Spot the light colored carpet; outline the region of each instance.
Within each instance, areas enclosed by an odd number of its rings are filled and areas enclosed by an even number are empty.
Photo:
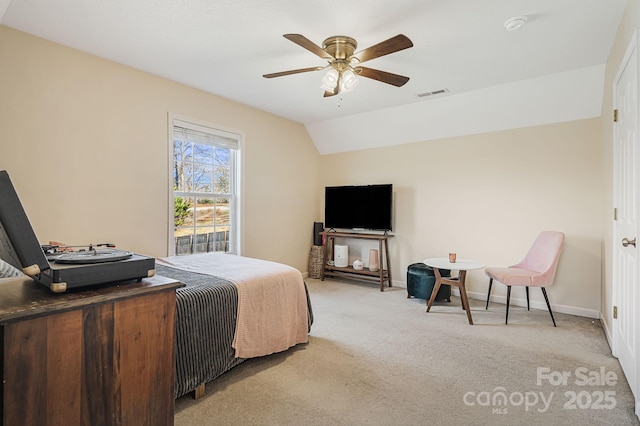
[[[307,279],[315,317],[308,343],[278,354],[247,361],[206,386],[206,395],[198,401],[186,396],[176,400],[176,426],[207,425],[582,425],[638,425],[633,398],[618,362],[612,355],[599,321],[555,313],[558,327],[554,328],[547,311],[511,307],[509,325],[504,324],[505,305],[493,303],[486,312],[483,302],[471,300],[474,326],[469,325],[457,297],[450,302],[439,302],[426,314],[424,299],[406,299],[406,288],[394,287],[380,293],[375,284]],[[563,375],[570,375],[564,383],[549,381]]]

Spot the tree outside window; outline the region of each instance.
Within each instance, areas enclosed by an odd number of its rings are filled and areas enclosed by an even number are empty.
[[[230,240],[234,232],[234,202],[235,192],[233,187],[235,150],[226,143],[216,144],[216,141],[226,142],[223,137],[174,127],[172,170],[174,214],[175,255],[183,254],[213,252],[228,252],[233,250]]]

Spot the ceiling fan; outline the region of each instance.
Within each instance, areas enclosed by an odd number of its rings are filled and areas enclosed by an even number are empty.
[[[359,65],[367,61],[412,47],[414,45],[409,38],[401,34],[381,42],[356,53],[357,43],[355,39],[345,36],[333,36],[324,40],[321,47],[317,45],[301,34],[283,34],[284,37],[327,61],[328,65],[324,66],[310,67],[262,75],[266,78],[272,78],[301,73],[328,69],[322,80],[322,87],[325,91],[324,96],[328,97],[353,90],[358,83],[357,75],[369,78],[399,87],[407,83],[410,78],[403,76]]]

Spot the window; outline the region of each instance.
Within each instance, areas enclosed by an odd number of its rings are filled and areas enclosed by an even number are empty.
[[[169,255],[175,255],[212,252],[227,252],[239,254],[239,230],[238,163],[241,135],[190,120],[179,119],[170,115],[170,179],[170,209],[174,218],[170,228]]]

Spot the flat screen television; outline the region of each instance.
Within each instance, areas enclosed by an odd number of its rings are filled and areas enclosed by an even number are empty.
[[[345,229],[392,231],[392,214],[393,192],[392,184],[379,184],[377,185],[343,186],[331,186],[325,187],[325,227]]]

